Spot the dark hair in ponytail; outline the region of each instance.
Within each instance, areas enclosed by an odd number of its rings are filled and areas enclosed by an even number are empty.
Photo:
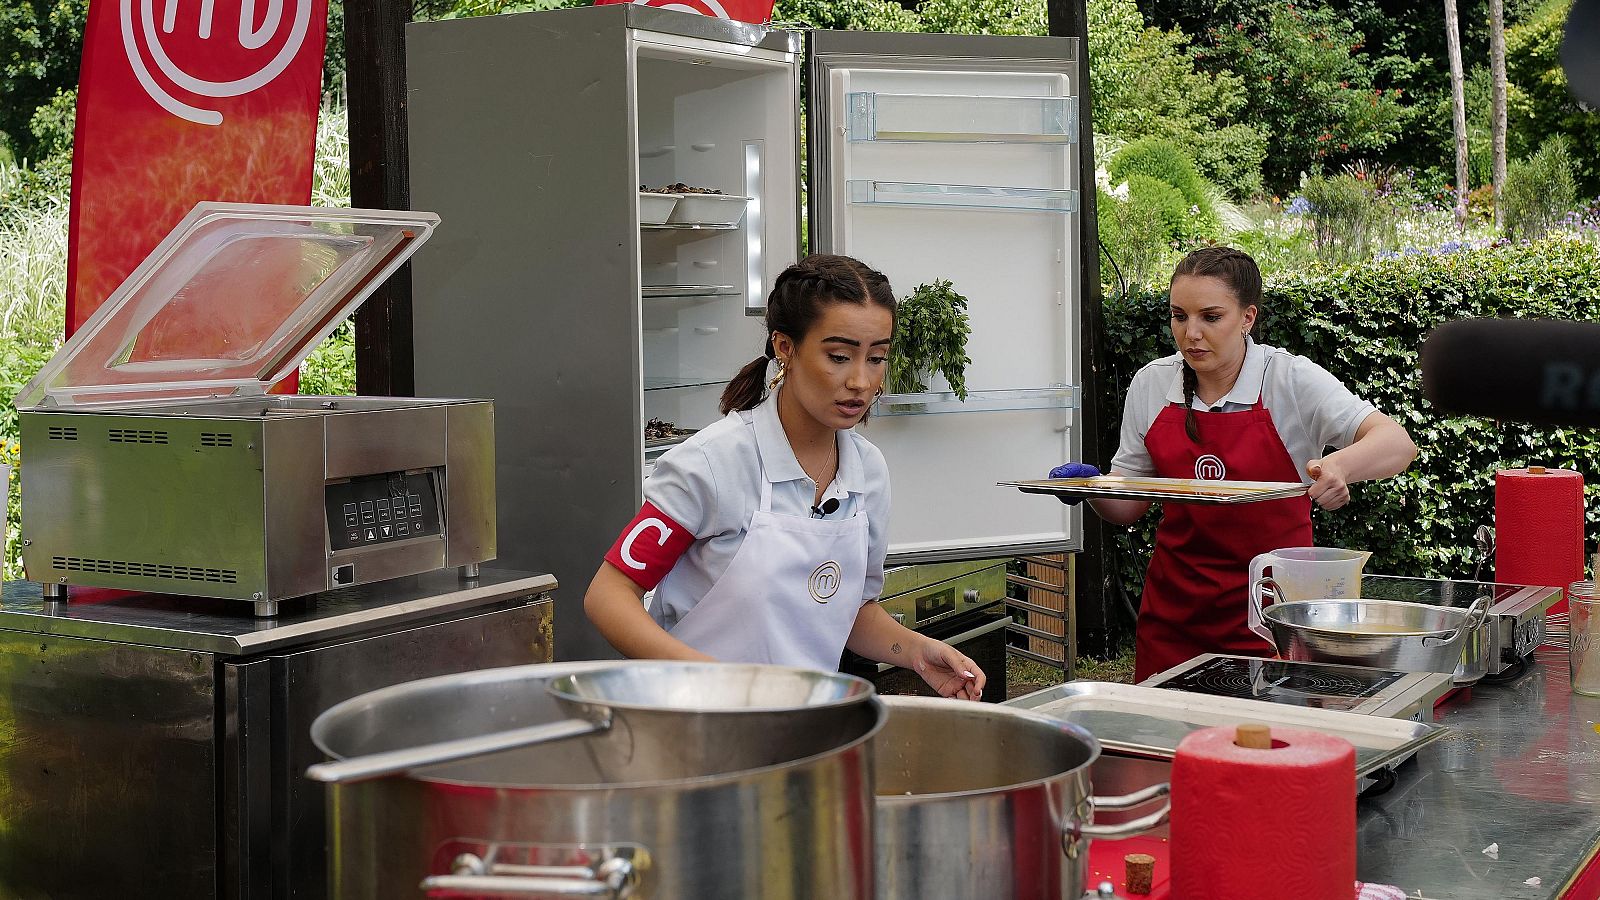
[[[771,335],[782,332],[798,343],[802,341],[828,304],[845,302],[881,306],[891,313],[891,322],[896,311],[896,299],[887,277],[849,256],[816,254],[808,256],[785,269],[776,279],[767,300],[765,318],[767,337],[763,355],[746,364],[724,390],[719,404],[722,413],[752,409],[761,403],[765,395],[767,366],[775,355]]]
[[[1219,246],[1212,246],[1192,251],[1180,262],[1173,273],[1172,282],[1181,276],[1213,277],[1229,287],[1242,310],[1254,305],[1261,310],[1263,283],[1259,268],[1251,256],[1234,248]],[[1198,384],[1198,377],[1186,360],[1182,360],[1182,379],[1185,407],[1185,431],[1192,442],[1201,443],[1197,419],[1194,413],[1192,403]]]

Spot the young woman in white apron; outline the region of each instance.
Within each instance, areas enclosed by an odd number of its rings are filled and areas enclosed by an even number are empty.
[[[975,663],[948,645],[898,625],[875,601],[882,589],[889,501],[888,473],[881,453],[854,429],[881,391],[894,324],[895,296],[884,276],[850,257],[813,255],[783,271],[766,302],[766,349],[731,381],[720,402],[724,417],[661,456],[645,485],[645,503],[606,556],[585,597],[586,613],[604,637],[627,657],[756,662],[835,670],[845,647],[864,657],[913,669],[943,696],[979,699],[986,677]]]

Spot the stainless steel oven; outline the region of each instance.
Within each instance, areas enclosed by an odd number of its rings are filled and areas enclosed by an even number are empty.
[[[880,604],[896,619],[916,632],[954,645],[981,667],[987,677],[984,700],[998,703],[1006,698],[1007,627],[1012,621],[1005,608],[1007,559],[987,559],[897,567],[887,570]],[[913,670],[875,662],[846,651],[840,669],[871,680],[881,694],[935,694]]]

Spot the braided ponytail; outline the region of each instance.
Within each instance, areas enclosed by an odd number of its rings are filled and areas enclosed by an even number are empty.
[[[767,364],[775,357],[772,334],[784,333],[797,343],[802,341],[828,304],[847,302],[885,307],[894,316],[897,302],[887,278],[881,273],[850,257],[816,254],[807,257],[785,269],[776,279],[767,300],[765,319],[767,337],[763,355],[745,365],[724,390],[719,406],[724,415],[731,411],[753,409],[765,398]]]
[[[1185,431],[1190,440],[1197,444],[1202,443],[1199,432],[1197,419],[1193,406],[1193,402],[1198,385],[1198,375],[1186,362],[1182,361],[1182,382],[1185,410]]]

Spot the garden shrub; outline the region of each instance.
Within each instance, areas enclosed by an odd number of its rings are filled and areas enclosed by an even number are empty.
[[[1587,482],[1587,547],[1593,550],[1600,527],[1600,430],[1542,427],[1442,415],[1422,398],[1418,361],[1420,348],[1429,331],[1445,321],[1471,317],[1516,316],[1600,320],[1600,249],[1581,241],[1552,239],[1531,244],[1374,260],[1343,270],[1325,268],[1269,281],[1257,334],[1262,341],[1310,357],[1407,428],[1420,450],[1418,460],[1401,476],[1352,486],[1352,502],[1342,510],[1313,512],[1316,544],[1373,550],[1367,572],[1420,577],[1471,578],[1475,562],[1474,530],[1493,521],[1494,471],[1533,464],[1579,470]],[[1106,297],[1103,309],[1108,368],[1098,386],[1104,459],[1089,461],[1105,466],[1116,449],[1123,399],[1133,374],[1149,360],[1172,353],[1166,292],[1157,290]],[[1138,598],[1157,517],[1151,514],[1130,530],[1110,529],[1108,569],[1121,578],[1131,597]]]
[[[1502,191],[1504,222],[1507,236],[1514,240],[1530,240],[1540,238],[1561,221],[1576,204],[1576,185],[1573,175],[1569,141],[1560,134],[1550,137],[1531,159],[1510,164]]]
[[[1115,154],[1108,167],[1108,173],[1113,183],[1120,183],[1135,173],[1147,175],[1165,182],[1178,190],[1188,204],[1197,206],[1207,201],[1205,186],[1192,158],[1173,141],[1158,137],[1144,137],[1129,143]]]
[[[1159,274],[1156,269],[1167,250],[1192,220],[1188,204],[1176,188],[1151,176],[1135,173],[1117,192],[1126,195],[1123,200],[1101,191],[1099,213],[1101,241],[1130,287],[1145,286]],[[1102,270],[1110,278],[1114,272]]]
[[[1379,185],[1370,180],[1348,172],[1330,176],[1310,176],[1302,184],[1302,195],[1308,203],[1308,213],[1313,225],[1318,256],[1325,261],[1348,263],[1366,259],[1376,251],[1394,248],[1397,217],[1396,212],[1379,191]]]

